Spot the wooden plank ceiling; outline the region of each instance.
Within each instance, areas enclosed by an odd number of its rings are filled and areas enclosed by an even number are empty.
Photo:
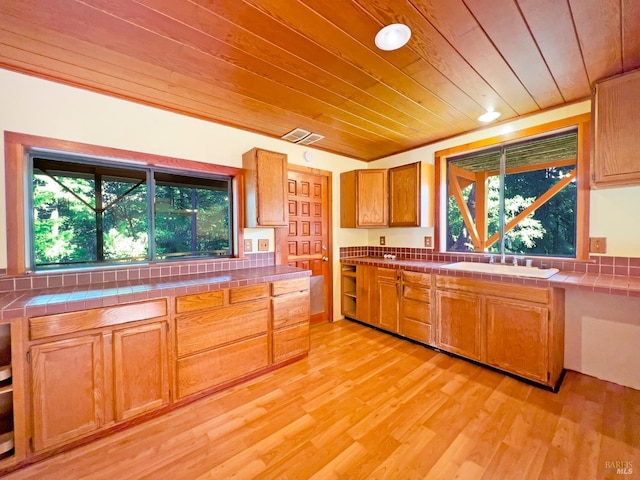
[[[368,161],[482,127],[477,117],[489,108],[502,112],[501,121],[589,97],[594,81],[640,67],[640,0],[154,0],[4,0],[0,2],[0,66],[278,138],[297,127],[326,136],[312,147]],[[392,52],[379,51],[374,44],[375,33],[385,24],[405,22],[414,32],[407,46]]]

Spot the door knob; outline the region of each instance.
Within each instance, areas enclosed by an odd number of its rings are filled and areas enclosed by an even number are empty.
[[[329,261],[329,257],[327,256],[323,256],[322,259],[322,261],[328,262]]]

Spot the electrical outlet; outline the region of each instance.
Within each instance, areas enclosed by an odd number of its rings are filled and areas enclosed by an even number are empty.
[[[424,239],[424,247],[427,248],[432,248],[432,237],[430,236],[425,236]]]
[[[244,252],[252,252],[253,248],[252,243],[252,239],[245,239],[244,242]]]
[[[268,251],[269,247],[269,243],[268,239],[259,239],[258,242],[258,251]]]
[[[606,244],[606,237],[590,237],[589,242],[589,253],[598,253],[605,254],[607,249]]]
[[[385,236],[380,236],[379,239],[379,244],[381,245],[385,245],[386,243],[386,241]]]

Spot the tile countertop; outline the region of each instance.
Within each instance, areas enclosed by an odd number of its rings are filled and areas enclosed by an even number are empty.
[[[426,273],[433,273],[453,276],[514,283],[532,286],[567,288],[576,288],[580,290],[601,293],[635,297],[640,297],[640,278],[636,277],[561,271],[547,279],[540,279],[462,271],[450,270],[445,267],[451,262],[441,262],[397,259],[393,260],[376,257],[349,257],[340,259],[343,264],[359,264],[393,268],[403,268],[408,270]]]
[[[311,271],[284,265],[276,265],[217,272],[183,275],[166,278],[158,278],[123,281],[65,287],[6,292],[0,294],[0,320],[9,320],[18,318],[60,313],[153,299],[162,297],[201,293],[221,289],[300,277],[309,276]]]

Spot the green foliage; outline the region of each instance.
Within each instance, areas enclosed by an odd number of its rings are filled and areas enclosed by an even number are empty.
[[[133,175],[120,177],[103,177],[100,186],[102,194],[99,202],[96,201],[96,185],[93,176],[72,171],[57,174],[53,178],[34,167],[33,184],[33,213],[34,257],[36,266],[91,263],[106,261],[128,261],[149,259],[149,241],[148,194],[146,184]],[[175,185],[165,183],[158,186],[156,193],[155,238],[158,258],[189,255],[230,255],[229,233],[230,225],[228,191],[222,188]],[[101,205],[103,210],[95,208]]]
[[[576,200],[576,181],[570,183],[551,199],[521,221],[506,233],[505,249],[506,253],[553,256],[575,256]],[[529,172],[506,175],[505,180],[505,225],[530,205],[539,197],[564,177],[565,173],[559,168],[549,168]],[[448,251],[473,251],[474,247],[454,197],[450,195],[448,206]],[[499,176],[492,176],[487,181],[487,228],[489,236],[499,231]],[[475,183],[468,186],[463,192],[464,199],[473,217],[475,213]],[[491,252],[499,252],[499,241],[487,249]]]

